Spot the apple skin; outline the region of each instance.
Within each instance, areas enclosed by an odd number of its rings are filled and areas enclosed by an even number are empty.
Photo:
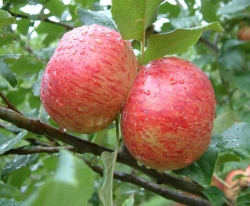
[[[246,169],[246,170],[241,169],[235,170],[230,171],[227,175],[225,180],[228,185],[230,186],[230,188],[226,187],[225,185],[224,190],[226,196],[231,199],[235,199],[240,191],[245,188],[249,187],[250,185],[250,164]],[[235,179],[233,178],[237,175],[244,175],[244,177],[242,177]]]
[[[242,40],[243,41],[249,41],[250,39],[250,26],[246,25],[244,26],[239,30],[238,35],[238,39]]]
[[[114,30],[100,25],[90,25],[77,28],[64,34],[48,64],[43,75],[41,85],[41,100],[47,112],[50,116],[61,128],[80,133],[95,133],[109,126],[117,116],[128,93],[137,72],[138,63],[132,47],[129,41],[123,40],[120,34]]]
[[[205,73],[190,62],[174,57],[166,57],[164,58],[155,60],[142,67],[135,79],[124,105],[122,112],[121,128],[124,143],[131,155],[141,163],[156,170],[161,173],[166,170],[176,170],[188,166],[204,154],[210,143],[216,104],[214,93],[211,83]]]

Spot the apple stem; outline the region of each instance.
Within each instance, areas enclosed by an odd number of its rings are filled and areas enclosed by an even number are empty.
[[[141,52],[140,65],[143,65],[144,54],[145,48],[145,29],[143,32],[141,44]]]

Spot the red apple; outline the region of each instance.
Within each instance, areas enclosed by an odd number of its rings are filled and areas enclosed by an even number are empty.
[[[128,93],[137,71],[137,59],[129,42],[122,39],[121,35],[114,30],[100,25],[89,25],[76,28],[71,31],[64,34],[48,64],[43,75],[41,85],[41,100],[46,110],[51,117],[62,128],[81,133],[92,133],[97,132],[105,128],[111,124],[117,116]]]
[[[212,127],[215,114],[215,107],[216,103],[213,88],[208,78],[204,72],[191,63],[182,59],[173,57],[168,57],[155,60],[142,67],[135,80],[131,88],[122,110],[122,119],[121,124],[123,140],[127,148],[134,158],[143,164],[147,166],[155,169],[159,172],[178,169],[188,166],[202,156],[210,144]]]
[[[227,174],[225,181],[228,185],[230,187],[225,187],[224,191],[226,196],[231,199],[235,199],[235,198],[241,190],[242,190],[250,186],[250,164],[246,169],[246,170],[239,169],[237,170],[233,170]],[[243,175],[242,177],[236,178],[237,175]]]
[[[250,39],[250,26],[246,25],[244,26],[239,30],[238,34],[238,38],[241,40],[245,41],[249,41]]]

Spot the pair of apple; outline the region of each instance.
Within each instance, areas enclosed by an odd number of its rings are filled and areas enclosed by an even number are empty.
[[[139,64],[129,41],[123,40],[119,32],[100,25],[90,25],[76,28],[65,34],[60,41],[43,74],[41,86],[41,100],[46,110],[51,117],[62,128],[81,133],[94,133],[104,129],[112,123],[121,111],[122,118],[121,123],[123,141],[130,153],[140,162],[160,172],[182,168],[196,161],[206,150],[210,142],[212,126],[215,113],[215,100],[213,88],[207,76],[198,68],[190,62],[174,57],[166,57],[154,60],[139,69]]]

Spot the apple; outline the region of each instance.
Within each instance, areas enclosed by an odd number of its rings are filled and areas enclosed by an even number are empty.
[[[48,64],[43,75],[41,85],[41,100],[45,109],[50,116],[63,130],[67,129],[71,131],[82,133],[94,133],[104,129],[112,123],[117,116],[128,93],[137,72],[138,63],[132,47],[129,41],[123,40],[120,33],[112,29],[99,25],[89,25],[76,28],[64,34]]]
[[[243,41],[249,41],[250,39],[250,26],[246,25],[244,26],[239,30],[238,34],[238,38]]]
[[[239,192],[245,188],[246,188],[250,186],[250,165],[245,169],[247,170],[239,169],[230,171],[226,177],[225,182],[227,183],[228,187],[225,186],[224,191],[226,196],[231,199],[235,199]],[[236,178],[237,175],[244,175],[241,177]]]
[[[174,57],[164,57],[150,62],[142,67],[136,77],[132,85],[129,93],[122,110],[121,125],[123,139],[124,143],[128,150],[135,159],[146,166],[156,169],[160,173],[166,170],[176,170],[188,166],[201,157],[207,149],[210,143],[216,104],[213,87],[206,74],[192,63],[182,59]]]
[[[214,176],[212,178],[211,185],[218,187],[220,190],[224,191],[224,184],[218,179]]]

